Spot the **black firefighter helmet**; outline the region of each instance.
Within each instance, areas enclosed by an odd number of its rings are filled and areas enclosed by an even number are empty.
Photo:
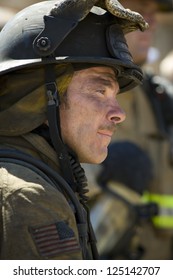
[[[0,34],[0,75],[14,71],[18,69],[47,64],[71,63],[76,65],[93,64],[107,65],[113,67],[117,73],[121,92],[128,90],[132,88],[142,81],[142,72],[140,68],[134,64],[123,34],[138,29],[144,30],[148,27],[145,21],[139,14],[126,9],[116,0],[107,0],[103,1],[91,0],[57,0],[55,1],[47,1],[38,3],[28,7],[21,11],[8,22],[2,30]]]

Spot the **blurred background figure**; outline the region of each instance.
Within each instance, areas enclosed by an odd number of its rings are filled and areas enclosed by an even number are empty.
[[[173,31],[173,14],[170,8],[170,12],[163,13],[158,11],[157,16],[156,14],[157,27],[153,35],[153,40],[151,50],[154,49],[157,53],[154,58],[152,55],[153,52],[151,51],[148,56],[147,62],[145,66],[149,69],[154,70],[155,73],[158,74],[160,73],[160,64],[163,59],[172,51],[173,43],[173,35],[172,37]],[[172,2],[173,4],[173,1],[169,1]],[[164,2],[164,1],[165,0],[161,1]],[[167,2],[166,0],[165,3]]]
[[[171,50],[163,59],[160,63],[159,69],[161,76],[165,77],[166,78],[173,84],[173,50]]]
[[[145,225],[151,224],[151,219],[157,212],[157,205],[152,203],[147,203],[143,202],[142,196],[146,190],[150,188],[150,184],[152,184],[153,175],[152,164],[148,155],[137,145],[129,141],[113,142],[109,147],[109,151],[108,156],[101,166],[101,168],[96,177],[96,185],[98,184],[100,191],[95,194],[90,201],[91,211],[91,218],[96,236],[98,249],[102,259],[141,259],[145,252],[145,247],[141,241],[140,233]]]
[[[163,59],[160,63],[159,69],[160,73],[161,76],[167,78],[165,79],[169,80],[172,85],[173,85],[173,50],[171,50]],[[171,149],[171,162],[173,165],[173,125],[171,121],[170,122],[169,129],[169,133]],[[171,97],[173,100],[173,91],[170,90]],[[171,108],[169,109],[172,109],[172,105]],[[170,118],[171,120],[171,117]]]
[[[162,14],[172,16],[173,18],[173,4],[172,0],[119,0],[125,7],[140,12],[151,26],[143,35],[139,32],[128,34],[126,37],[129,47],[134,59],[135,63],[143,67],[145,74],[144,84],[130,92],[119,95],[119,102],[127,115],[125,122],[118,127],[115,139],[113,141],[122,143],[129,141],[143,150],[143,152],[149,156],[151,163],[153,172],[153,176],[150,184],[146,187],[147,191],[143,197],[146,203],[156,203],[159,211],[151,218],[152,222],[145,224],[140,232],[140,245],[145,249],[141,255],[142,259],[173,259],[173,151],[173,139],[172,135],[173,119],[173,89],[172,85],[169,81],[158,75],[153,75],[154,71],[148,72],[148,68],[144,66],[148,63],[149,51],[151,57],[151,49],[157,28],[157,16]],[[116,200],[116,211],[106,210],[109,212],[103,220],[110,215],[115,218],[122,214],[122,207],[118,207],[117,197]],[[126,162],[126,169],[131,170],[131,165],[127,158],[127,154],[124,153],[124,162]],[[93,167],[86,167],[88,173],[98,175],[98,170],[94,171]],[[99,194],[99,189],[97,185],[93,194],[91,190],[91,196],[96,198],[96,194]],[[136,176],[141,168],[138,168],[131,176]],[[105,209],[109,204],[108,199],[104,205]],[[93,187],[94,181],[91,175],[91,181],[90,183]],[[116,177],[117,167],[116,162],[114,172]],[[125,185],[125,178],[122,177],[122,184]],[[129,183],[126,183],[126,190],[129,190]],[[93,220],[97,223],[97,218],[93,215]],[[128,199],[132,196],[127,192]],[[153,47],[157,50],[157,44]],[[165,46],[168,42],[164,41]],[[133,161],[137,160],[134,156]],[[119,228],[117,228],[117,233],[119,232]],[[126,177],[126,172],[123,176]],[[101,192],[104,192],[102,187]],[[114,249],[114,254],[117,255]],[[128,222],[126,226],[128,229]],[[99,239],[101,235],[98,235]]]

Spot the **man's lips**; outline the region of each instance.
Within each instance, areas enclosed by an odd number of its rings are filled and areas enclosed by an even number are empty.
[[[98,134],[109,137],[111,138],[113,134],[113,132],[109,131],[98,131]]]
[[[115,132],[116,128],[116,125],[114,124],[109,124],[111,125],[106,125],[99,127],[98,131],[98,135],[99,134],[103,136],[111,138]]]

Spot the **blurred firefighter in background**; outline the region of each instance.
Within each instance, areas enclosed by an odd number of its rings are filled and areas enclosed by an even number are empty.
[[[151,217],[157,213],[157,204],[143,202],[142,195],[146,189],[149,189],[153,179],[153,172],[152,163],[145,151],[135,144],[129,141],[116,141],[111,144],[108,149],[108,156],[105,161],[101,164],[101,168],[96,177],[96,183],[99,186],[98,191],[92,198],[90,202],[91,208],[91,218],[96,236],[98,249],[102,259],[140,259],[145,253],[145,247],[141,242],[140,237],[140,233],[144,225],[150,224]]]

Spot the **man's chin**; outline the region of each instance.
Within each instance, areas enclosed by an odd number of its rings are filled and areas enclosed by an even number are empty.
[[[95,159],[95,164],[101,164],[106,158],[108,154],[107,150],[105,154],[104,152],[104,155],[103,155],[99,157],[98,156],[97,162]]]
[[[92,149],[90,150],[90,151],[87,155],[85,152],[85,156],[83,153],[83,157],[81,154],[78,158],[80,162],[80,163],[93,164],[99,164],[103,162],[106,158],[108,154],[108,146],[106,145],[105,144],[103,148],[103,145],[101,149]],[[92,154],[91,151],[91,150],[94,152]]]
[[[107,152],[106,155],[105,155],[101,157],[99,156],[96,158],[97,157],[93,158],[80,160],[80,163],[84,164],[82,163],[87,164],[100,164],[106,159],[107,155]]]

